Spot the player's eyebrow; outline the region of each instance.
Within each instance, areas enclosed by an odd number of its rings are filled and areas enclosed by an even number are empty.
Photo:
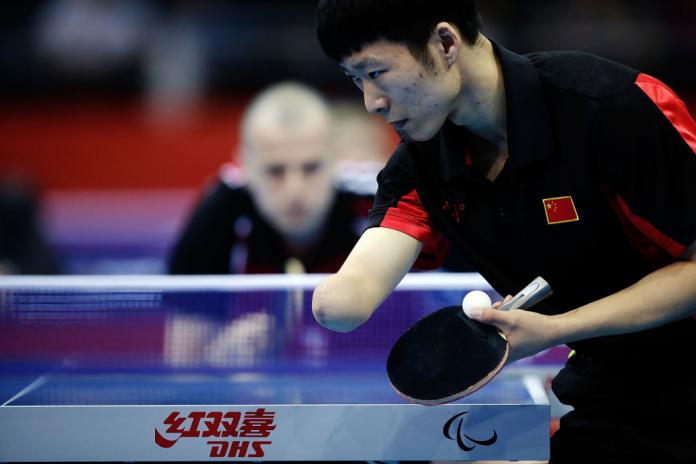
[[[359,60],[355,63],[351,65],[351,69],[352,68],[359,71],[364,69],[367,67],[382,65],[380,64],[382,63],[375,59],[371,58],[364,58]],[[349,72],[344,64],[338,64],[347,74]]]

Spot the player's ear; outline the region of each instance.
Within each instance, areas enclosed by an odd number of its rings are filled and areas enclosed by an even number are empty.
[[[436,25],[430,38],[430,43],[435,45],[438,54],[443,57],[449,68],[456,63],[459,53],[462,46],[462,38],[455,26],[447,22],[441,22]]]
[[[242,144],[241,145],[238,152],[238,160],[240,167],[244,174],[245,179],[248,183],[251,188],[261,176],[260,171],[261,167],[257,161],[257,160],[249,147]]]

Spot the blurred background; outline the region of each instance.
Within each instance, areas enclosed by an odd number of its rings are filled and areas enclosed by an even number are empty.
[[[238,125],[243,107],[258,90],[269,84],[288,79],[303,81],[323,91],[333,102],[361,104],[361,96],[335,65],[323,56],[314,34],[315,0],[236,1],[208,0],[170,1],[138,0],[47,0],[2,3],[0,9],[0,273],[154,274],[165,272],[167,255],[204,186],[217,176],[222,166],[237,157]],[[517,53],[545,50],[584,50],[648,72],[673,87],[696,114],[696,1],[598,0],[513,1],[491,0],[479,2],[486,34]],[[380,126],[385,139],[374,156],[384,161],[397,141],[386,127]],[[350,134],[349,140],[360,140],[360,135]]]

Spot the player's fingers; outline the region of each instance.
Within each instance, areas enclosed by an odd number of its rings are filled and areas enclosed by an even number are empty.
[[[506,303],[512,299],[512,297],[511,295],[507,295],[504,300],[496,302],[492,306],[493,309],[499,309],[502,305]]]
[[[492,308],[472,308],[469,313],[469,317],[483,323],[493,325],[501,329],[508,324],[506,324],[507,317],[509,317],[509,313],[505,311],[497,311]]]

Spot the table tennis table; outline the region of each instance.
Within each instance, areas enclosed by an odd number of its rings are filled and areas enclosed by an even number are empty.
[[[350,334],[332,333],[315,324],[311,314],[311,290],[322,276],[129,277],[11,277],[0,282],[0,461],[196,461],[229,459],[257,461],[388,460],[548,460],[549,436],[549,403],[537,372],[553,366],[544,357],[506,367],[500,376],[472,395],[452,404],[430,407],[405,403],[391,388],[385,370],[385,359],[395,339],[421,316],[460,299],[466,291],[476,288],[494,293],[478,274],[410,274],[367,323]]]

